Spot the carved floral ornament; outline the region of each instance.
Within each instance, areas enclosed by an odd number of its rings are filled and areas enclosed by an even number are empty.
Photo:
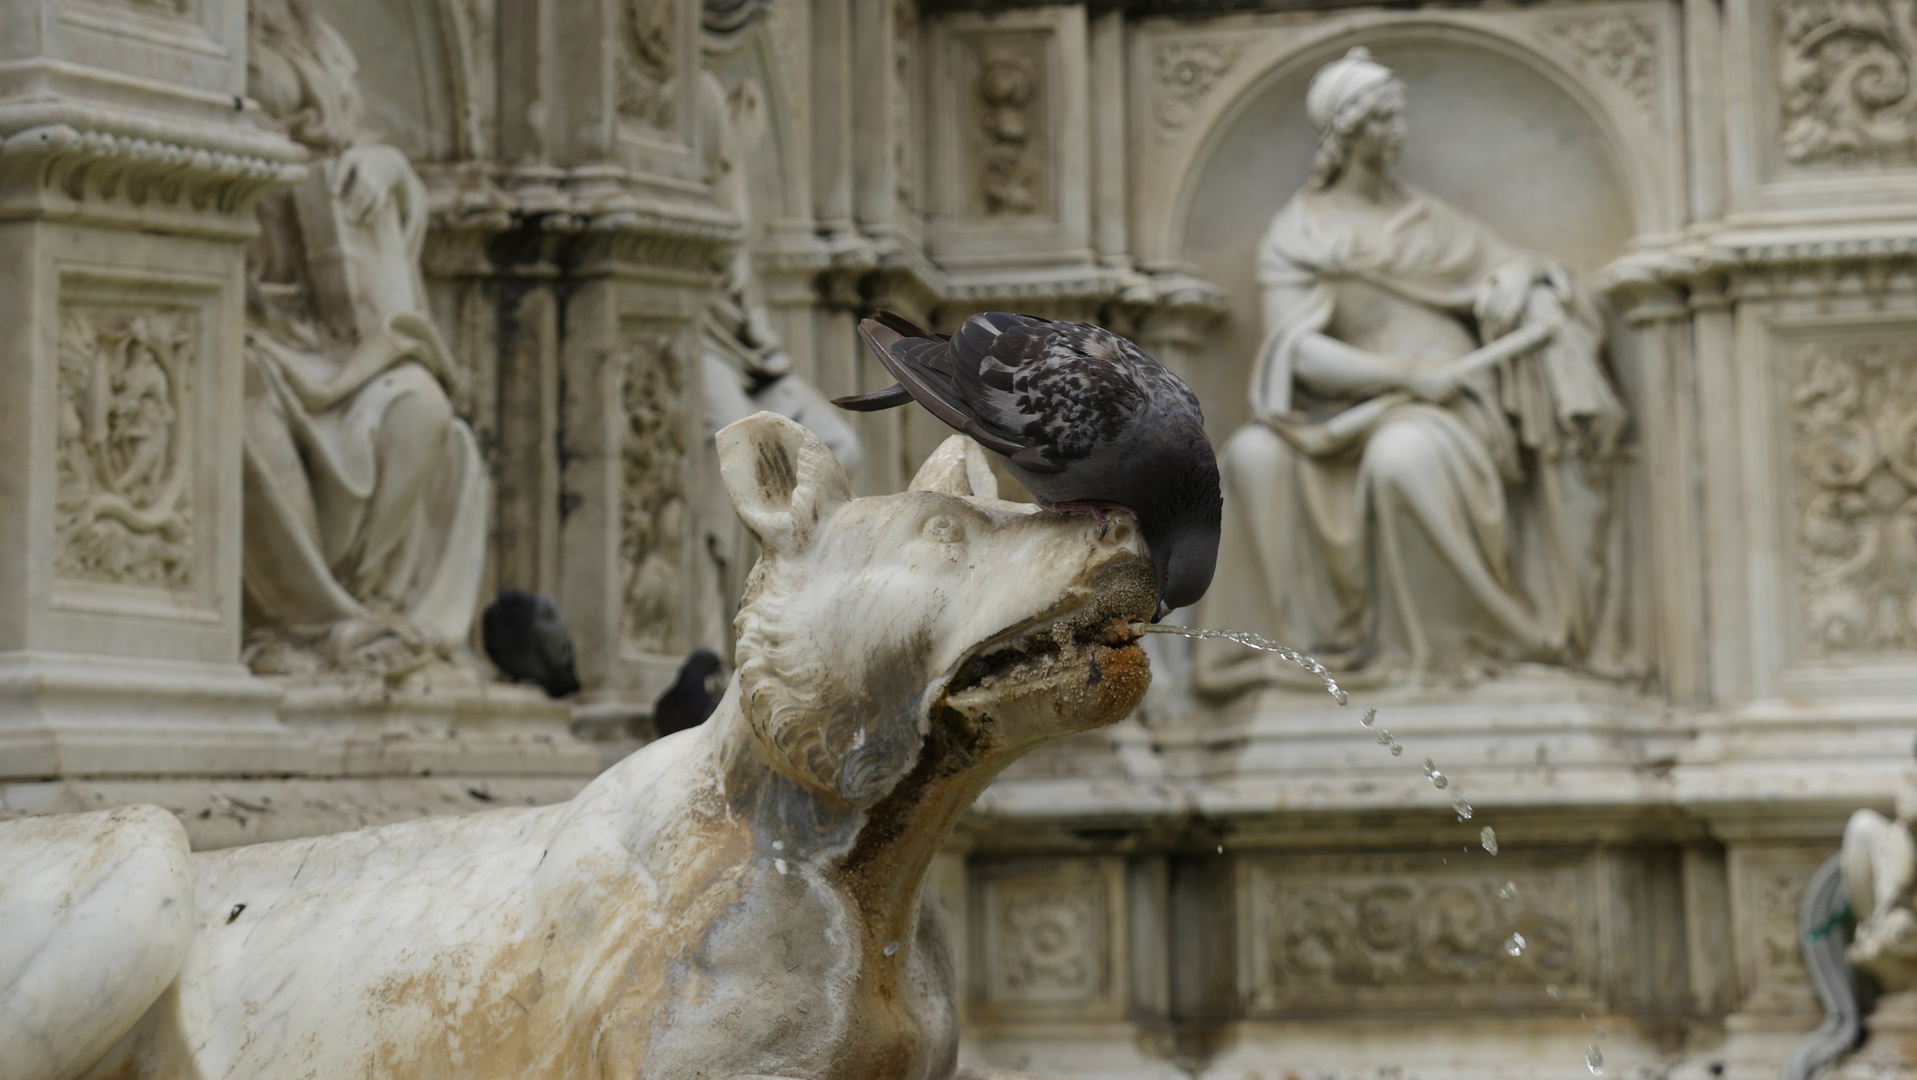
[[[995,890],[995,941],[991,957],[992,998],[1005,1003],[1084,1002],[1098,997],[1104,990],[1106,935],[1104,916],[1106,901],[1104,885],[1099,881],[1003,882]]]
[[[71,305],[63,313],[59,346],[58,487],[55,573],[64,579],[174,589],[192,585],[193,535],[190,491],[192,474],[192,371],[197,353],[197,320],[192,312],[170,308]]]
[[[1252,915],[1260,947],[1253,979],[1255,1002],[1264,1007],[1288,1007],[1322,1002],[1318,992],[1327,988],[1396,987],[1444,992],[1449,987],[1527,983],[1587,986],[1592,980],[1591,956],[1582,955],[1576,931],[1578,872],[1571,869],[1509,873],[1517,888],[1510,900],[1501,894],[1505,877],[1402,873],[1303,873],[1261,867],[1253,872]],[[1511,956],[1504,947],[1514,930],[1527,942],[1518,956]]]
[[[1625,14],[1608,14],[1562,21],[1551,26],[1551,34],[1572,49],[1593,72],[1622,89],[1648,119],[1657,117],[1657,43],[1655,31],[1636,17]]]
[[[1805,652],[1816,659],[1908,652],[1917,648],[1917,348],[1902,339],[1799,345],[1793,358],[1789,402],[1793,436],[1798,538],[1796,558],[1799,603]]]
[[[1776,57],[1781,116],[1781,139],[1785,158],[1795,163],[1866,158],[1908,160],[1917,149],[1917,89],[1912,83],[1911,57],[1917,48],[1917,0],[1785,0],[1776,8]]]
[[[1159,124],[1168,129],[1179,129],[1188,123],[1204,100],[1244,52],[1244,42],[1223,38],[1198,38],[1160,42],[1153,50],[1153,63],[1158,89],[1154,114]]]
[[[981,53],[976,87],[980,135],[980,193],[986,215],[1028,215],[1044,211],[1044,176],[1038,147],[1043,145],[1037,113],[1042,103],[1039,65],[1030,57],[1009,49],[988,49]]]

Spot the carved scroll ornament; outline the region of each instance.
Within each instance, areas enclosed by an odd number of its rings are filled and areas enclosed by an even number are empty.
[[[196,356],[197,320],[191,312],[165,308],[74,305],[63,313],[59,351],[60,389],[56,574],[65,579],[175,589],[192,584],[193,535],[191,510],[192,370]]]
[[[675,617],[681,606],[682,523],[686,512],[685,452],[687,423],[682,402],[685,376],[683,361],[670,338],[658,333],[634,332],[626,339],[624,398],[627,426],[622,456],[625,492],[622,516],[621,550],[623,638],[631,645],[651,652],[676,650]]]
[[[1912,85],[1911,58],[1917,47],[1917,0],[1787,0],[1777,8],[1777,73],[1781,105],[1782,145],[1786,159],[1799,164],[1829,159],[1885,158],[1908,159],[1917,149],[1917,89]]]

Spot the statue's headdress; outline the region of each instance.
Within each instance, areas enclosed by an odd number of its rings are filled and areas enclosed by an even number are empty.
[[[1372,59],[1369,49],[1360,46],[1351,48],[1344,57],[1325,66],[1313,78],[1306,95],[1306,114],[1319,134],[1319,145],[1313,169],[1313,186],[1321,187],[1331,183],[1342,170],[1349,137],[1367,118],[1388,89],[1403,86],[1394,71]]]

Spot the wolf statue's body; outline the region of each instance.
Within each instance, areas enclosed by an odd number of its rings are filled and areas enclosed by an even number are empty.
[[[952,439],[902,495],[851,499],[843,471],[816,439],[792,422],[761,412],[719,434],[723,476],[737,511],[765,548],[738,618],[738,675],[709,724],[657,742],[615,766],[565,805],[434,819],[190,857],[190,919],[114,916],[148,942],[112,1007],[53,1009],[63,991],[59,963],[31,965],[10,991],[41,1003],[39,1029],[11,1031],[0,1007],[0,1043],[49,1050],[8,1077],[133,1080],[727,1078],[770,1076],[835,1080],[947,1080],[957,1073],[952,958],[941,911],[922,887],[929,863],[953,823],[1001,768],[1040,741],[1118,720],[1141,698],[1150,676],[1131,621],[1150,618],[1158,596],[1135,523],[1121,516],[1104,532],[1091,520],[996,501],[977,447]],[[40,915],[49,958],[108,921],[85,904]],[[163,858],[152,869],[72,871],[158,882],[130,903],[164,903],[183,871]],[[160,847],[185,841],[164,815],[119,812]],[[151,941],[172,932],[184,946],[175,957]]]

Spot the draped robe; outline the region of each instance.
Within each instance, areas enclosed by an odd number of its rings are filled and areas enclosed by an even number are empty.
[[[1230,437],[1221,459],[1226,499],[1218,581],[1196,614],[1197,624],[1257,631],[1306,649],[1344,671],[1439,667],[1467,652],[1506,658],[1574,662],[1587,656],[1610,608],[1609,460],[1626,418],[1602,367],[1602,327],[1593,303],[1561,265],[1505,244],[1480,223],[1429,195],[1405,186],[1405,204],[1360,220],[1338,214],[1323,191],[1302,190],[1275,216],[1258,252],[1258,278],[1266,297],[1268,333],[1251,382],[1254,421]],[[1299,350],[1312,334],[1336,335],[1342,308],[1365,288],[1384,298],[1371,308],[1456,333],[1411,335],[1398,354],[1448,362],[1505,333],[1538,324],[1554,327],[1547,343],[1461,377],[1461,391],[1440,405],[1391,387],[1357,392],[1314,386],[1297,371]],[[1194,684],[1203,692],[1225,693],[1289,677],[1284,667],[1226,642],[1200,641],[1195,650]],[[1514,273],[1529,277],[1520,311],[1507,327],[1478,318],[1496,280]]]

